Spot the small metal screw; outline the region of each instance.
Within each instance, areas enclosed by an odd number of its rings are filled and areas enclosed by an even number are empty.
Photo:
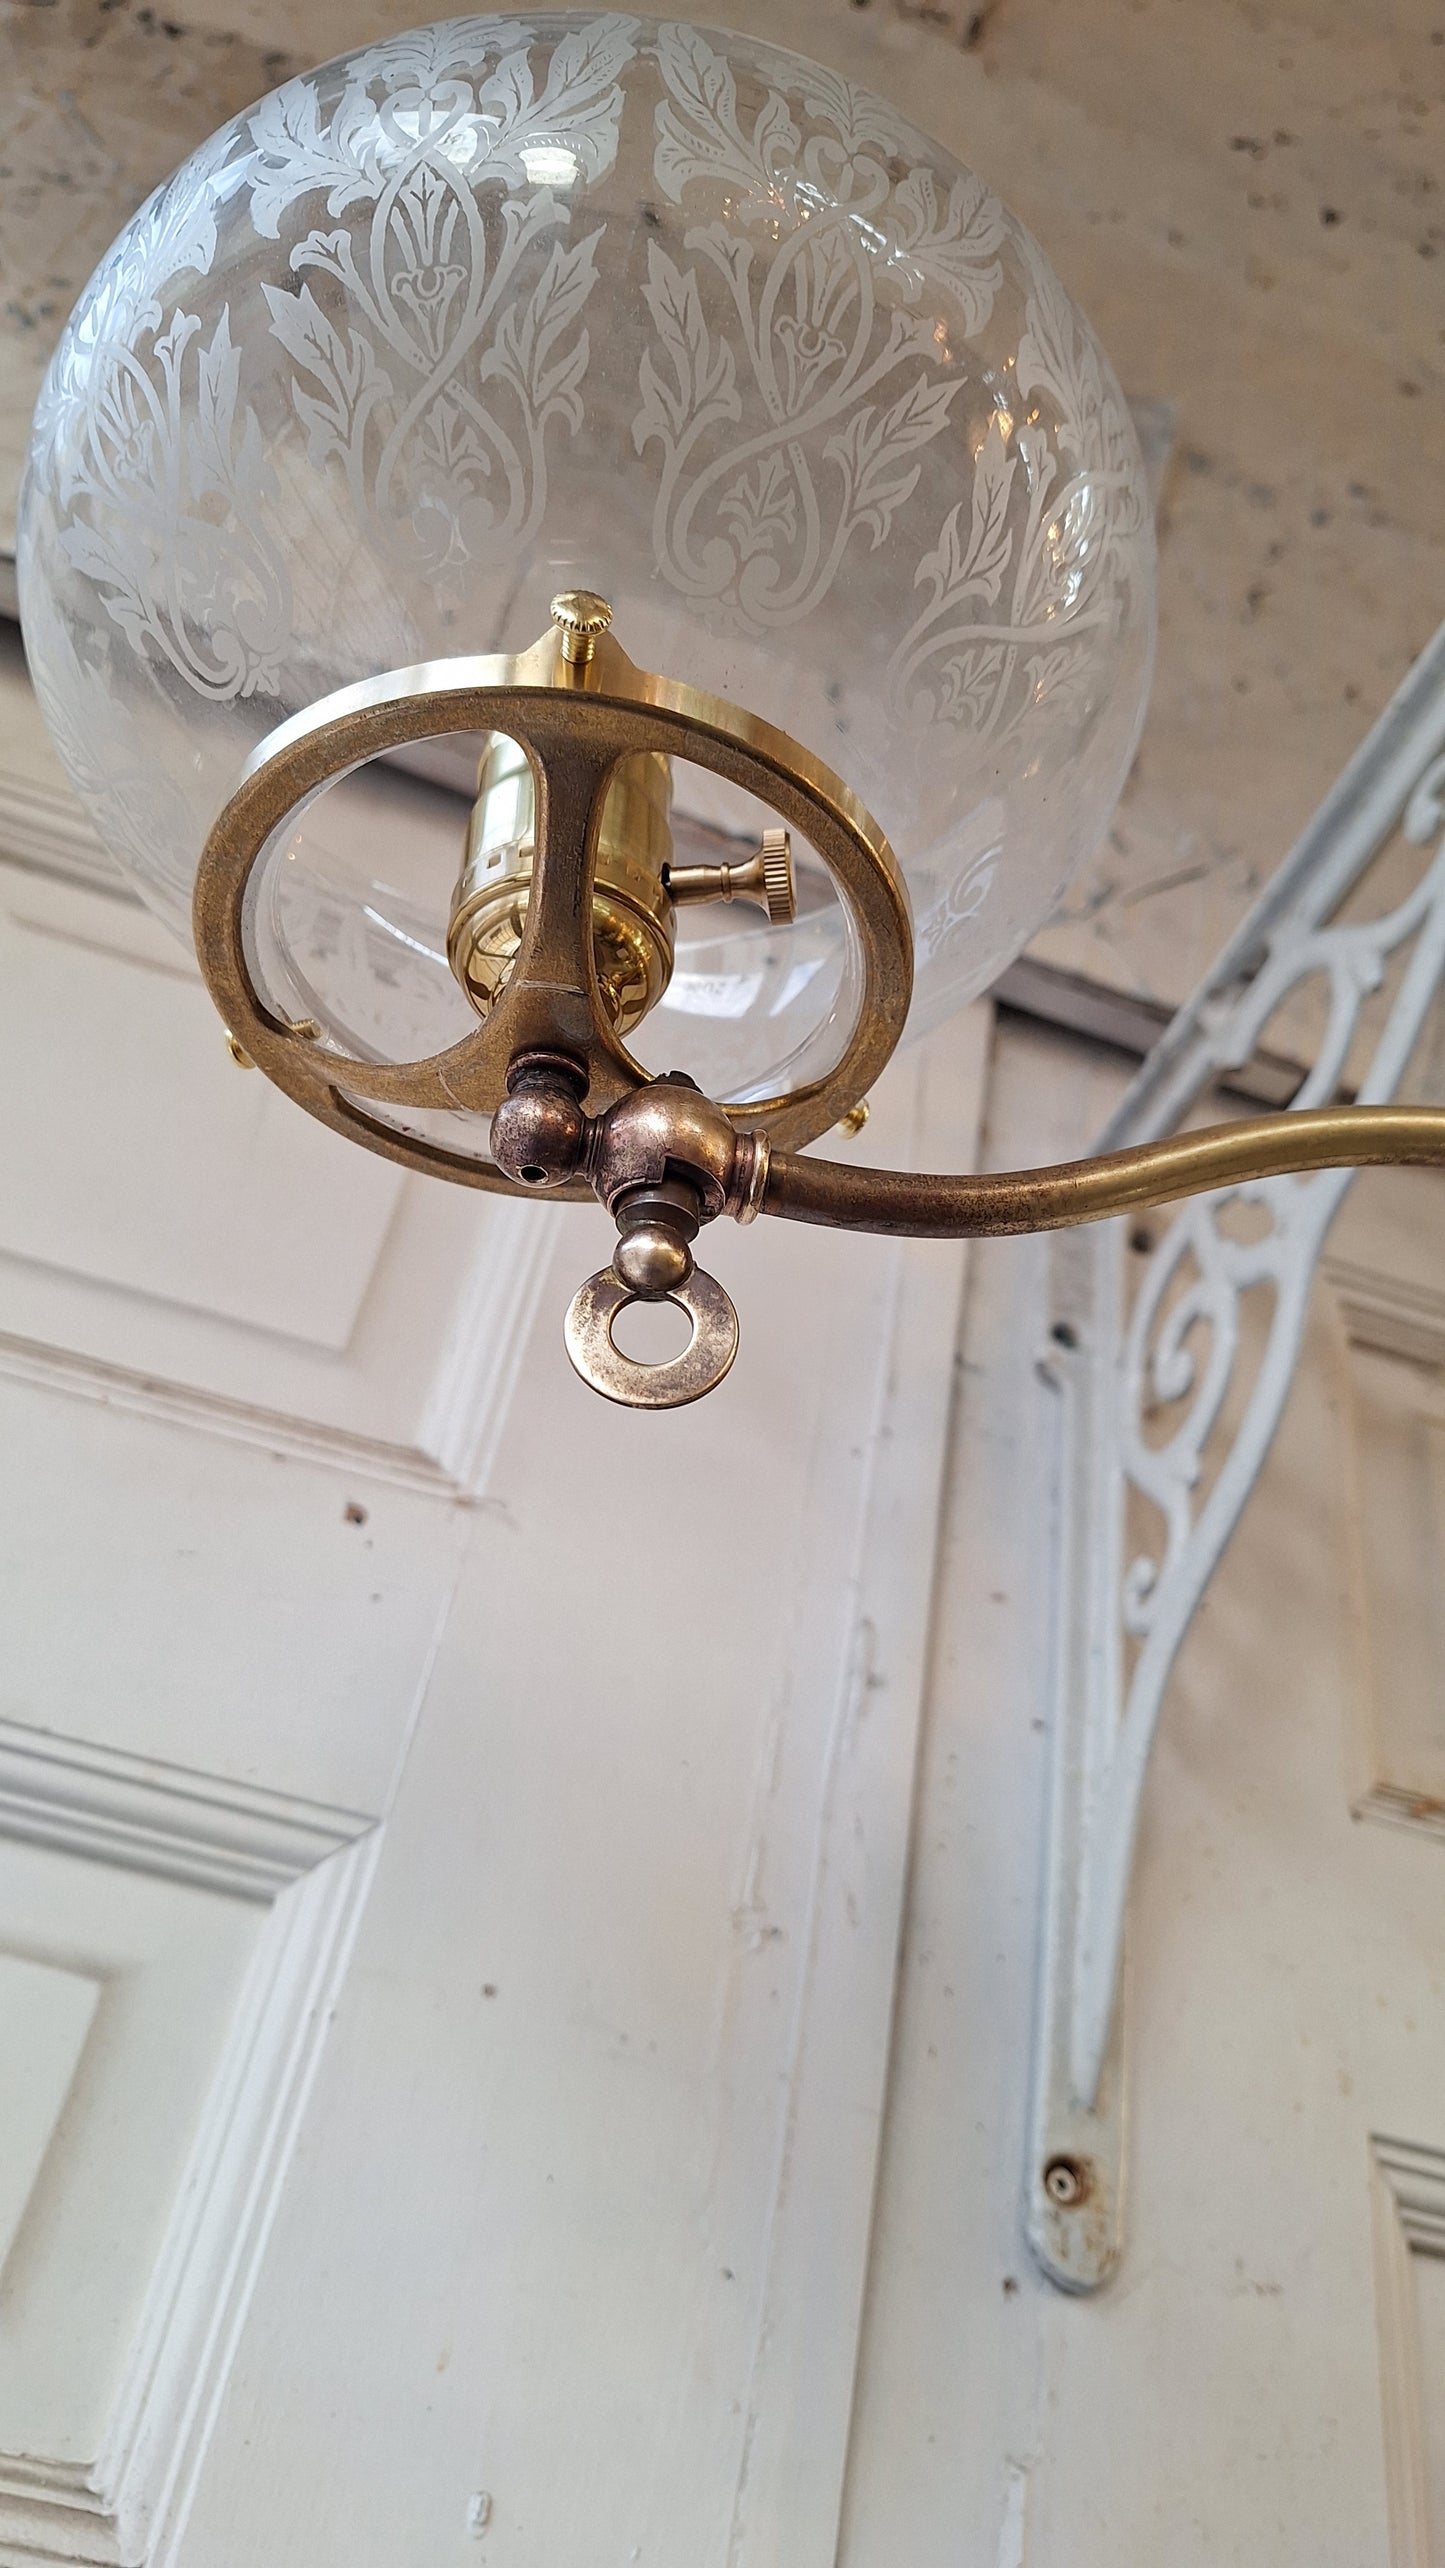
[[[856,1138],[869,1120],[870,1108],[867,1099],[859,1101],[848,1109],[839,1122],[838,1129],[849,1138]]]
[[[597,641],[610,627],[612,610],[609,602],[596,592],[561,592],[551,601],[550,616],[562,635],[562,656],[567,665],[581,669],[588,665],[594,656]]]
[[[1062,2155],[1049,2160],[1043,2171],[1043,2186],[1051,2201],[1059,2207],[1068,2208],[1077,2207],[1086,2199],[1090,2190],[1090,2177],[1087,2163]]]

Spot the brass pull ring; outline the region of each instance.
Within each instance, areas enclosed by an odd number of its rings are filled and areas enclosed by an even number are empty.
[[[618,763],[645,751],[680,757],[751,791],[823,859],[848,918],[863,971],[858,1017],[834,1069],[789,1093],[724,1110],[738,1126],[760,1127],[785,1147],[799,1147],[827,1129],[878,1076],[902,1033],[912,990],[912,927],[906,888],[886,838],[846,783],[786,734],[729,702],[637,668],[609,632],[598,635],[586,663],[567,660],[557,629],[519,656],[447,660],[389,673],[324,697],[264,738],[210,833],[198,869],[192,921],[202,972],[234,1043],[286,1093],[331,1127],[404,1164],[476,1186],[519,1192],[493,1162],[406,1131],[408,1111],[493,1112],[504,1100],[510,1061],[534,1048],[563,1049],[586,1069],[588,1110],[596,1116],[649,1079],[616,1036],[598,991],[589,919],[602,806]],[[440,1054],[401,1064],[351,1058],[299,1033],[263,1003],[247,954],[246,901],[257,863],[291,815],[328,785],[379,755],[422,737],[499,730],[518,740],[532,766],[536,799],[536,849],[525,928],[511,977],[486,1020]],[[554,1191],[582,1200],[587,1189],[576,1182]]]
[[[698,1269],[664,1296],[643,1296],[625,1284],[610,1266],[587,1279],[572,1300],[564,1325],[565,1344],[574,1369],[591,1388],[621,1405],[655,1410],[686,1405],[705,1395],[725,1377],[735,1359],[739,1337],[737,1314],[728,1294],[715,1278]],[[664,1299],[685,1313],[692,1325],[688,1345],[675,1357],[651,1364],[628,1357],[615,1344],[612,1325],[624,1310],[642,1299]]]

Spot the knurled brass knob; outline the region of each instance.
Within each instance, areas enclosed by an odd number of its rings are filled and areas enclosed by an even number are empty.
[[[797,913],[791,855],[790,835],[786,827],[767,828],[762,837],[760,853],[766,910],[771,924],[789,924]]]
[[[613,611],[608,600],[593,591],[560,592],[551,600],[550,615],[562,638],[562,656],[569,666],[586,667],[594,655],[597,640],[609,629]]]
[[[789,831],[782,826],[766,829],[757,853],[742,865],[667,866],[665,881],[670,898],[678,906],[706,902],[743,900],[765,911],[771,925],[789,924],[797,915]]]

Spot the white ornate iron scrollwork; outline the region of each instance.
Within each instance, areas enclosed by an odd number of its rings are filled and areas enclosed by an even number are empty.
[[[1068,2290],[1096,2288],[1119,2255],[1123,2099],[1116,2025],[1125,1915],[1142,1792],[1168,1680],[1187,1629],[1266,1457],[1295,1374],[1318,1256],[1354,1172],[1332,1170],[1253,1183],[1187,1204],[1154,1243],[1126,1314],[1124,1223],[1072,1236],[1054,1248],[1054,1327],[1044,1371],[1059,1395],[1061,1423],[1053,1693],[1054,1763],[1025,2222],[1044,2272]],[[1328,996],[1327,1032],[1291,1104],[1301,1110],[1330,1102],[1350,1069],[1362,1105],[1393,1098],[1445,973],[1445,839],[1401,902],[1366,922],[1340,917],[1347,898],[1396,831],[1425,848],[1445,822],[1445,627],[1440,630],[1210,974],[1150,1055],[1097,1145],[1104,1152],[1175,1130],[1205,1089],[1248,1063],[1282,1004],[1302,983],[1322,977]],[[1262,1356],[1220,1456],[1225,1404],[1237,1381],[1243,1298],[1262,1283],[1273,1295]],[[1363,1008],[1395,964],[1399,978],[1364,1068],[1358,1068]],[[1146,1500],[1162,1530],[1149,1547],[1127,1544],[1130,1501]],[[1166,1441],[1151,1437],[1150,1417],[1183,1406]],[[1249,1208],[1255,1235],[1230,1229],[1239,1207]]]

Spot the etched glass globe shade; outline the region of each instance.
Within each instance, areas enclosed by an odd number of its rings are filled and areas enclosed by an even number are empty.
[[[788,52],[731,35],[613,15],[461,19],[375,44],[292,81],[210,139],[133,219],[89,283],[53,360],[38,408],[21,527],[22,610],[37,689],[71,775],[109,849],[183,936],[204,838],[258,743],[281,720],[343,684],[438,657],[521,650],[545,629],[555,590],[600,589],[633,660],[758,712],[838,770],[883,825],[907,875],[916,936],[915,1029],[986,986],[1041,921],[1107,821],[1138,733],[1153,646],[1152,532],[1141,459],[1123,398],[1095,339],[1032,240],[987,188],[879,98]],[[345,1048],[384,1060],[438,1051],[475,1022],[446,962],[446,924],[481,742],[422,743],[333,787],[280,834],[257,882],[251,933],[263,996]],[[849,932],[826,873],[800,849],[794,925],[732,907],[681,912],[672,985],[629,1041],[649,1069],[684,1065],[714,1094],[743,1099],[815,1074],[841,1052],[858,995]],[[678,860],[712,859],[747,843],[770,815],[721,782],[679,764],[672,813]]]

